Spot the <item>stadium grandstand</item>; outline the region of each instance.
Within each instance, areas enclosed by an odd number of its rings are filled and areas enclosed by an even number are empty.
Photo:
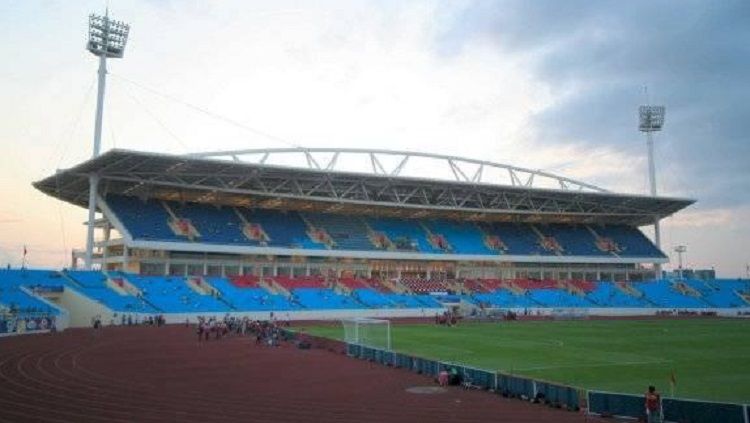
[[[91,175],[97,175],[95,239],[89,267],[83,250],[73,251],[70,269],[60,271],[4,270],[1,276],[7,287],[0,296],[3,308],[28,312],[72,310],[71,325],[87,325],[92,315],[160,313],[179,321],[190,315],[240,313],[266,316],[271,312],[283,313],[290,318],[340,318],[346,316],[429,316],[444,308],[552,310],[575,308],[603,314],[641,314],[660,309],[730,309],[748,306],[750,287],[746,282],[659,279],[654,267],[668,259],[638,228],[690,206],[693,200],[612,193],[599,187],[550,174],[490,162],[429,154],[377,150],[288,148],[199,154],[183,156],[113,150],[33,184],[39,191],[86,208]],[[445,166],[455,178],[410,176],[409,163],[429,159],[434,167]],[[355,171],[341,169],[337,164],[363,159],[371,165]],[[497,174],[508,176],[504,184]]]

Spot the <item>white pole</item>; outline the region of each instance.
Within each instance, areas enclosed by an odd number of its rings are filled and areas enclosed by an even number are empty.
[[[96,199],[98,183],[98,176],[94,174],[89,174],[89,199],[88,218],[85,261],[85,269],[91,270],[93,262],[94,230],[96,206]]]
[[[651,196],[657,196],[654,150],[653,136],[652,131],[646,131],[648,151],[648,160],[649,174],[650,192]],[[660,223],[658,217],[655,217],[654,222],[654,241],[657,248],[661,249]],[[661,265],[657,263],[655,266],[656,279],[661,278]]]
[[[93,153],[92,157],[95,158],[100,154],[102,126],[104,102],[106,75],[106,54],[100,54],[100,58],[98,74],[98,86],[97,105],[95,117],[94,140]],[[98,176],[91,174],[89,177],[89,193],[87,233],[87,239],[85,261],[85,269],[90,270],[93,264],[94,230],[96,207],[96,198],[98,183]]]
[[[100,152],[101,144],[102,122],[103,118],[104,100],[107,70],[106,67],[106,54],[101,54],[100,57],[98,73],[98,84],[97,105],[95,119],[94,137],[93,156],[95,158],[99,156]]]

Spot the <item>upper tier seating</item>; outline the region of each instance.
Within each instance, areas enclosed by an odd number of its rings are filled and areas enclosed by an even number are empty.
[[[471,222],[442,219],[406,219],[383,217],[365,217],[326,213],[304,213],[304,217],[298,212],[267,209],[221,208],[205,204],[150,201],[145,202],[135,197],[119,196],[107,196],[106,203],[133,238],[141,240],[184,242],[197,242],[238,246],[265,246],[269,247],[366,251],[380,250],[372,242],[370,230],[387,238],[388,248],[397,251],[436,254],[494,255],[500,254],[523,255],[611,256],[615,254],[600,249],[592,229],[602,238],[611,239],[620,249],[617,255],[625,257],[665,257],[637,228],[621,225],[588,227],[562,224],[538,225],[499,222],[475,224]],[[182,221],[188,222],[200,236],[177,235],[169,225],[171,217],[164,204]],[[265,233],[268,239],[250,239],[244,234],[245,224],[256,225],[259,233]],[[315,242],[308,234],[309,228],[305,220],[333,242],[329,243]],[[561,250],[543,247],[539,233],[560,246]],[[487,239],[500,239],[505,247],[500,250],[487,247]],[[440,246],[436,240],[444,240],[446,245]]]
[[[623,257],[667,257],[649,240],[642,232],[636,228],[624,225],[607,225],[593,227],[600,236],[610,238],[617,243],[621,250],[617,255]]]
[[[391,218],[369,218],[368,223],[373,230],[384,233],[390,240],[396,249],[402,251],[416,251],[426,253],[443,253],[441,249],[433,247],[427,238],[427,233],[420,226],[418,221],[414,220]]]
[[[211,205],[199,204],[194,204],[176,205],[174,204],[170,206],[175,214],[180,218],[189,219],[190,222],[200,235],[200,242],[232,245],[233,244],[242,244],[257,243],[259,242],[250,240],[242,233],[243,223],[231,207],[219,208]]]
[[[115,214],[120,221],[127,229],[131,236],[136,239],[167,241],[186,241],[186,237],[176,235],[170,227],[168,223],[171,216],[167,212],[159,201],[154,200],[142,201],[136,197],[116,196],[108,196],[106,200],[107,204]]]
[[[485,246],[484,239],[484,235],[480,229],[472,222],[451,221],[443,219],[426,221],[425,224],[433,233],[443,235],[452,248],[452,252],[458,254],[481,254],[486,255],[497,254]]]
[[[533,231],[529,225],[509,223],[496,222],[492,223],[484,223],[479,225],[486,234],[498,236],[503,242],[507,249],[507,254],[516,255],[554,255],[554,253],[545,249],[540,246],[538,236]]]
[[[554,237],[563,248],[563,254],[567,255],[582,256],[607,256],[611,254],[601,251],[597,246],[596,239],[586,227],[582,226],[554,224],[544,226],[544,232]]]
[[[267,245],[271,246],[293,248],[310,248],[317,249],[322,247],[308,238],[307,232],[307,228],[304,222],[296,212],[287,212],[274,210],[258,209],[238,209],[248,222],[260,224],[269,238]]]
[[[334,242],[337,249],[348,250],[372,250],[376,248],[369,239],[367,225],[360,219],[338,214],[316,213],[305,213],[304,216],[315,228],[324,229]]]

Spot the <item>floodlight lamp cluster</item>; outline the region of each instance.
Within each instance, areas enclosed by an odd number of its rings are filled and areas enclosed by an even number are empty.
[[[665,107],[662,106],[643,105],[639,107],[639,130],[643,132],[652,132],[659,131],[663,128],[665,113]]]
[[[124,22],[111,19],[106,15],[104,16],[92,14],[89,17],[89,37],[87,45],[87,49],[93,54],[99,56],[105,56],[108,58],[123,58],[125,47],[127,42],[130,26]]]

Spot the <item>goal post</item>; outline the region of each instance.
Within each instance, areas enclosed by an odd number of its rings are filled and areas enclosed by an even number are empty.
[[[391,338],[390,321],[384,319],[362,318],[355,318],[342,320],[342,324],[344,331],[344,341],[348,343],[386,350],[391,350]]]

